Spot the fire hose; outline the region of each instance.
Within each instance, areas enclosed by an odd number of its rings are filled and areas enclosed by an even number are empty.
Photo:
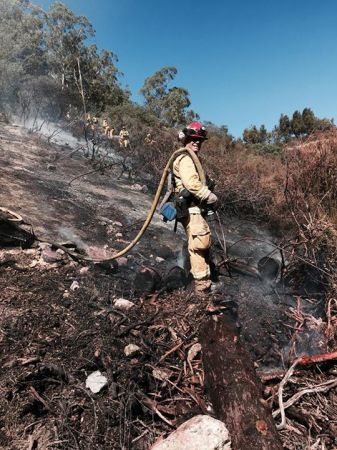
[[[23,222],[23,218],[19,214],[8,209],[3,207],[0,207],[0,211],[2,211],[8,214],[13,218],[9,219],[12,222],[17,223],[21,223]]]
[[[150,209],[146,218],[141,228],[135,238],[122,250],[108,258],[96,259],[83,255],[71,250],[65,246],[49,240],[40,238],[36,240],[47,243],[63,251],[75,259],[85,261],[96,263],[109,262],[118,258],[129,252],[138,242],[144,234],[152,219],[156,209],[167,178],[170,172],[172,163],[179,154],[188,152],[193,161],[200,178],[201,182],[205,183],[205,175],[199,159],[195,153],[189,149],[183,148],[185,149],[180,149],[173,152],[164,169],[156,192]],[[10,220],[17,223],[23,221],[22,217],[18,214],[5,208],[0,207],[1,210],[10,214],[10,215],[15,218]]]
[[[62,244],[43,238],[34,238],[40,242],[48,243],[54,247],[62,250],[76,260],[80,260],[95,263],[99,263],[110,262],[122,256],[131,250],[139,241],[145,232],[151,221],[158,205],[161,194],[167,178],[170,172],[172,164],[177,155],[187,152],[191,157],[195,165],[201,181],[205,184],[205,175],[199,159],[193,151],[186,149],[179,149],[172,154],[165,167],[152,204],[148,214],[140,230],[136,236],[125,248],[109,258],[96,259],[88,257],[70,249]],[[227,257],[226,244],[223,228],[219,214],[217,212],[210,214],[214,218],[209,217],[212,234],[214,233],[224,254],[224,260],[219,264],[226,266],[230,275],[229,264],[243,274],[258,277],[260,276],[257,270],[239,262],[235,261],[229,261]],[[8,220],[16,224],[25,223],[21,215],[7,208],[0,207],[0,211],[4,212],[12,217]],[[211,225],[216,218],[221,232],[221,237],[215,226]]]

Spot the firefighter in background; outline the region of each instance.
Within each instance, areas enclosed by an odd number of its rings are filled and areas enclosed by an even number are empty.
[[[104,134],[105,135],[109,138],[112,139],[114,135],[114,129],[107,118],[104,118],[102,124],[102,126]]]
[[[146,145],[150,145],[151,143],[152,137],[151,139],[151,135],[152,134],[148,133],[145,138],[144,141],[144,142]]]
[[[98,121],[97,117],[91,115],[91,113],[87,113],[86,126],[87,128],[92,130],[94,131],[96,130],[98,125]]]
[[[180,221],[184,228],[188,242],[188,249],[191,267],[191,273],[195,281],[195,293],[207,292],[211,288],[210,272],[209,251],[211,243],[211,235],[209,226],[205,218],[208,208],[215,208],[218,200],[216,195],[201,181],[197,170],[192,159],[188,153],[184,153],[176,157],[173,163],[173,184],[175,193],[186,198],[187,205],[186,210],[186,215]],[[203,143],[207,138],[207,132],[204,126],[199,122],[192,122],[184,129],[179,134],[179,139],[184,148],[191,150],[198,156]]]
[[[104,134],[105,135],[109,136],[110,128],[110,126],[108,120],[105,118],[104,117],[102,124],[102,126]]]
[[[151,133],[148,133],[145,138],[144,140],[144,144],[148,146],[153,146],[157,143],[156,142],[152,137]]]
[[[86,127],[91,129],[92,127],[92,118],[90,113],[87,113],[86,118]]]
[[[119,134],[119,144],[121,148],[128,148],[130,144],[129,133],[126,128],[126,126],[122,126],[122,128]]]
[[[93,129],[96,129],[98,126],[98,118],[95,116],[93,116],[92,119]]]
[[[111,125],[110,127],[109,134],[109,138],[112,139],[113,139],[115,130]]]

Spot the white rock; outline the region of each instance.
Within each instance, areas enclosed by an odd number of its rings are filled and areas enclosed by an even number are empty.
[[[172,376],[173,372],[172,371],[168,369],[154,368],[152,372],[153,377],[161,381],[164,381],[168,379]]]
[[[86,275],[89,271],[89,267],[85,266],[83,267],[81,267],[79,271],[79,274],[83,276],[84,275]]]
[[[37,251],[36,249],[26,249],[25,252],[25,254],[30,255],[35,255]]]
[[[140,351],[140,347],[134,344],[128,344],[124,349],[124,353],[126,356],[130,356]]]
[[[122,238],[123,236],[123,234],[119,232],[118,233],[117,232],[115,236],[118,238]]]
[[[41,250],[50,249],[51,249],[51,245],[47,243],[43,242],[40,242],[39,241],[38,246]]]
[[[107,225],[107,223],[111,223],[113,222],[112,220],[108,218],[103,216],[99,216],[98,219],[99,220],[102,222],[105,222]]]
[[[188,354],[187,358],[189,360],[187,361],[192,361],[201,350],[201,345],[200,343],[196,343],[189,349]]]
[[[87,377],[86,382],[86,387],[90,389],[92,393],[98,393],[108,382],[107,378],[99,371],[95,371]]]
[[[123,227],[123,224],[121,222],[115,221],[113,223],[114,226],[119,227]]]
[[[117,258],[116,260],[118,264],[119,267],[126,266],[128,262],[128,258],[126,257],[122,257],[124,256]]]
[[[133,184],[130,188],[131,190],[140,191],[138,192],[142,191],[143,187],[143,186],[137,183]]]
[[[63,256],[58,253],[56,252],[58,251],[54,251],[49,248],[46,248],[42,250],[41,257],[44,262],[51,264],[57,262],[62,261],[63,257]]]
[[[156,262],[159,263],[163,262],[165,259],[161,257],[157,256],[155,259]]]
[[[76,291],[75,290],[79,289],[79,287],[80,287],[78,282],[77,281],[73,281],[70,287],[71,292],[72,291]]]
[[[207,415],[198,415],[184,423],[174,432],[168,436],[165,440],[153,445],[150,450],[231,450],[231,445],[228,431],[224,423]]]
[[[120,298],[119,298],[115,300],[113,304],[115,308],[120,310],[127,311],[134,307],[135,305],[134,303],[126,299]]]

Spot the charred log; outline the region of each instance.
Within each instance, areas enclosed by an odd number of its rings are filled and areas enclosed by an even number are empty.
[[[235,324],[229,317],[225,318],[217,318],[216,322],[213,318],[208,319],[203,325],[200,332],[200,341],[202,345],[206,385],[218,419],[225,423],[230,433],[234,450],[281,450],[282,446],[270,411],[264,406],[262,398],[262,387],[254,369],[253,364],[248,353],[240,341]]]
[[[185,270],[180,267],[176,266],[170,269],[170,270],[164,279],[163,284],[166,290],[170,292],[171,291],[181,288],[185,287],[188,283],[188,279]]]
[[[18,246],[23,248],[27,248],[31,246],[34,242],[35,238],[34,234],[22,228],[18,224],[6,217],[6,214],[0,211],[0,248],[9,247],[13,247]]]
[[[147,267],[143,267],[136,275],[134,282],[134,290],[136,294],[140,295],[145,294],[149,294],[153,293],[161,288],[161,278],[158,272],[151,268]]]

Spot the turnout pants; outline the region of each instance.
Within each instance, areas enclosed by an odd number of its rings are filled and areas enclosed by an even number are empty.
[[[191,267],[191,272],[195,280],[207,279],[210,277],[209,250],[211,243],[211,236],[210,229],[204,217],[200,214],[189,213],[187,217],[182,220],[182,224],[185,230],[188,241],[188,249]]]
[[[129,145],[129,140],[124,138],[122,140],[121,138],[119,142],[120,146],[120,147],[127,148]]]

